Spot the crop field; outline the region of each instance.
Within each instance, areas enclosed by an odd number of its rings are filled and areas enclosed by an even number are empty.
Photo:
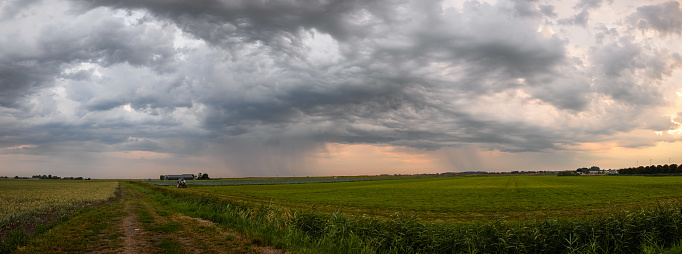
[[[12,223],[24,223],[31,222],[34,216],[47,213],[60,213],[67,210],[72,209],[87,203],[102,201],[114,196],[116,188],[119,183],[114,181],[85,181],[55,180],[0,180],[0,229]]]
[[[210,185],[207,179],[204,186],[191,185],[187,188],[159,185],[159,181],[122,181],[118,198],[101,206],[87,207],[33,236],[11,231],[5,242],[0,243],[0,254],[15,249],[19,253],[67,252],[118,253],[154,252],[165,253],[411,253],[681,253],[682,246],[682,177],[598,176],[560,177],[551,175],[522,175],[518,176],[488,176],[401,178],[345,182],[307,183],[308,178],[276,183],[269,182],[250,185]],[[3,207],[31,206],[50,212],[61,203],[80,204],[112,196],[118,182],[8,180],[0,182],[1,187],[14,193],[0,192]],[[41,200],[48,203],[53,205],[41,206]],[[2,211],[19,212],[17,208]]]
[[[587,177],[559,177],[552,175],[535,176],[456,177],[336,183],[285,185],[265,185],[219,186],[191,188],[186,191],[242,198],[251,201],[276,204],[288,207],[324,209],[328,211],[338,210],[357,214],[380,215],[387,216],[397,212],[410,212],[423,219],[452,221],[491,220],[502,216],[522,218],[531,217],[544,217],[589,214],[615,208],[654,203],[658,201],[682,198],[682,177],[634,177],[611,176]]]
[[[298,184],[321,183],[353,182],[368,181],[392,180],[395,179],[419,179],[425,177],[414,177],[400,176],[396,177],[384,176],[370,176],[366,177],[300,177],[296,178],[292,177],[286,178],[241,178],[212,180],[187,180],[186,184],[190,186],[225,186],[248,185],[262,185],[285,184]],[[168,180],[156,181],[156,180],[149,183],[161,186],[175,186],[177,182],[176,180]]]

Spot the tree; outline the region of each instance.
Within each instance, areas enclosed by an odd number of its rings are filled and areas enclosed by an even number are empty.
[[[202,174],[199,178],[201,180],[208,180],[210,179],[207,173]]]
[[[589,173],[589,169],[584,167],[582,168],[580,168],[576,170],[578,173],[582,173],[587,174]]]
[[[577,172],[573,171],[562,171],[558,173],[558,176],[579,176],[579,174]]]
[[[160,180],[164,180],[164,175],[160,175]]]

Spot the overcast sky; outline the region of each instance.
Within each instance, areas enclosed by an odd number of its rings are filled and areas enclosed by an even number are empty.
[[[679,1],[644,1],[592,0],[570,1],[517,0],[483,1],[375,0],[88,0],[0,0],[0,176],[46,174],[100,178],[156,178],[160,174],[208,172],[213,177],[336,175],[429,173],[453,171],[569,170],[594,165],[607,169],[682,161],[682,10]]]

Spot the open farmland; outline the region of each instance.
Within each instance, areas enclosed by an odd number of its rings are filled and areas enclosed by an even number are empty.
[[[73,209],[88,203],[103,201],[114,196],[117,187],[120,183],[113,181],[80,181],[58,180],[0,180],[0,224],[0,229],[14,223],[33,223],[37,219],[35,216],[46,214],[53,214],[58,216]]]
[[[217,186],[192,186],[182,189],[138,181],[122,182],[121,197],[101,206],[84,208],[49,230],[21,242],[4,244],[20,253],[66,252],[119,253],[151,252],[272,253],[643,253],[680,253],[682,249],[682,203],[680,198],[682,177],[597,176],[563,177],[545,175],[530,176],[453,177],[326,183]]]
[[[191,188],[186,191],[236,198],[268,204],[272,203],[294,208],[321,209],[328,211],[340,210],[347,213],[388,216],[396,212],[407,212],[428,220],[462,221],[495,219],[501,216],[523,218],[530,217],[543,217],[593,214],[615,208],[633,206],[682,197],[682,177],[627,177],[611,176],[589,177],[558,177],[551,175],[535,176],[456,177],[336,183],[284,185],[265,185],[219,186]]]
[[[262,185],[285,184],[299,184],[322,183],[352,182],[369,181],[374,181],[400,179],[413,179],[426,178],[424,177],[398,176],[368,176],[364,177],[303,177],[265,178],[238,178],[214,180],[206,181],[208,180],[187,180],[186,184],[190,186],[225,186],[248,185]],[[162,180],[160,181],[153,181],[149,183],[161,186],[175,186],[177,182],[176,180]]]

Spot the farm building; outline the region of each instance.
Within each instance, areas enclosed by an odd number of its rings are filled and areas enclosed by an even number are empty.
[[[195,175],[193,174],[184,174],[180,175],[164,175],[164,180],[177,180],[181,179],[188,180],[193,180],[195,179]]]

